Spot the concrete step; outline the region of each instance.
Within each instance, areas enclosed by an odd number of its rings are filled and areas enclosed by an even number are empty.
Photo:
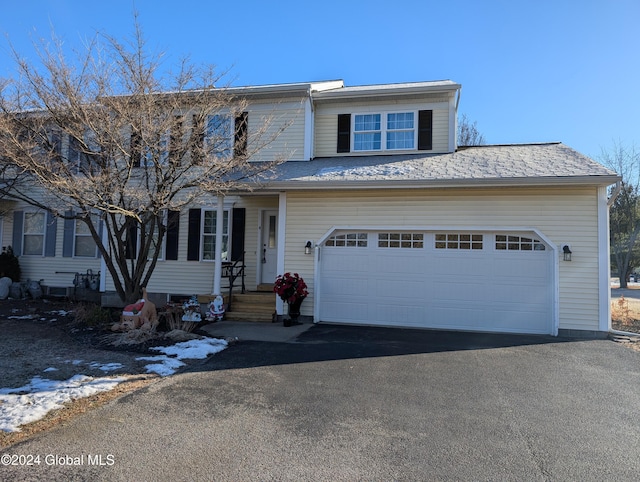
[[[237,311],[229,311],[225,313],[225,321],[242,321],[251,322],[272,323],[275,309],[271,313],[259,312]]]
[[[276,309],[276,301],[274,293],[264,292],[247,292],[234,294],[230,308],[226,314],[225,319],[232,321],[244,321],[271,322]]]
[[[275,293],[246,292],[244,293],[233,294],[232,304],[239,303],[266,304],[271,304],[275,306],[276,297]]]

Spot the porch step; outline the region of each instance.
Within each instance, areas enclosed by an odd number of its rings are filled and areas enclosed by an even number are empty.
[[[271,292],[248,292],[240,294],[234,294],[231,305],[230,310],[226,312],[225,319],[232,321],[244,321],[267,322],[272,322],[275,309],[275,293]]]
[[[273,293],[274,284],[272,283],[263,283],[258,285],[256,291],[261,292],[268,292]]]

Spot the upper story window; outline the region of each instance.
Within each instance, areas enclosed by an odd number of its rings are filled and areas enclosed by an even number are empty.
[[[359,151],[386,150],[415,149],[416,133],[414,119],[415,115],[414,112],[395,112],[397,113],[371,114],[358,114],[354,115],[353,138],[353,151]]]
[[[201,162],[209,156],[223,158],[233,156],[238,157],[246,154],[248,141],[248,112],[243,112],[234,117],[229,114],[217,114],[204,117],[197,115],[193,116],[192,125],[194,140],[192,144],[192,156],[196,156],[196,163]]]
[[[381,114],[369,114],[365,115],[354,115],[354,150],[358,151],[369,150],[381,150],[381,144],[382,133],[381,128]]]
[[[206,148],[216,157],[227,157],[231,155],[234,142],[234,136],[233,131],[234,125],[233,118],[227,115],[216,114],[218,115],[209,116],[207,120],[207,125],[205,137]]]
[[[404,111],[358,114],[338,114],[337,153],[404,150],[432,150],[433,110],[422,110],[420,111]]]
[[[387,114],[387,129],[386,142],[388,150],[397,149],[414,149],[415,145],[414,112],[407,112],[405,113],[391,113]]]

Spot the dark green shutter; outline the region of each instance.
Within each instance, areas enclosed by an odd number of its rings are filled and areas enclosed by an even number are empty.
[[[199,261],[200,257],[200,250],[201,216],[201,209],[190,209],[188,216],[188,229],[187,252],[187,260],[195,261]]]
[[[350,152],[350,148],[351,120],[351,114],[338,114],[337,141],[337,153],[345,153]]]
[[[420,110],[418,118],[418,150],[432,150],[432,144],[433,110]]]

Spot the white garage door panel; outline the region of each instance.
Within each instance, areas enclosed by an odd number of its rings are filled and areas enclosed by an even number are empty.
[[[540,251],[499,251],[494,248],[494,239],[492,233],[485,233],[482,250],[434,249],[433,234],[424,233],[424,246],[419,248],[378,248],[377,233],[371,231],[367,247],[326,246],[322,248],[319,267],[320,321],[486,331],[499,331],[529,333],[551,333],[553,296],[551,249]]]

